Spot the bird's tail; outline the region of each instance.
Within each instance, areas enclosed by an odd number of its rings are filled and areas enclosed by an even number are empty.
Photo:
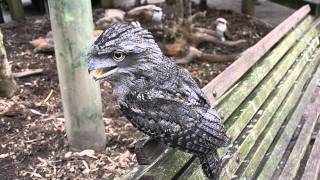
[[[216,150],[213,150],[208,153],[200,154],[198,155],[200,162],[202,166],[203,171],[207,177],[211,180],[215,180],[219,179],[219,177],[221,166],[221,161]]]

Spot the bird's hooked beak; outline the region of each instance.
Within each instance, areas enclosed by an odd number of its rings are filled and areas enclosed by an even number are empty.
[[[98,81],[106,78],[117,71],[118,70],[118,66],[116,62],[112,59],[111,58],[100,60],[102,59],[90,58],[89,61],[88,73],[94,78],[94,80]]]

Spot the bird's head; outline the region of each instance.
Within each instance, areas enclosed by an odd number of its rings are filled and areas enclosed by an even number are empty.
[[[222,18],[217,18],[215,22],[215,24],[220,24],[227,25],[228,23],[226,19]]]
[[[153,67],[159,63],[162,53],[158,46],[155,42],[151,33],[145,29],[144,29],[138,24],[114,24],[99,36],[90,49],[88,53],[89,66],[88,69],[89,73],[93,76],[95,80],[107,80],[114,81],[124,76],[140,73],[146,73]]]

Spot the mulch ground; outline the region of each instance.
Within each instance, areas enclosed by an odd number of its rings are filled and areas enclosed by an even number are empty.
[[[29,41],[44,35],[50,30],[50,23],[48,18],[43,16],[28,16],[24,22],[18,23],[14,22],[0,25],[1,29],[4,35],[4,41],[7,53],[13,72],[20,72],[29,69],[45,69],[42,74],[16,79],[20,89],[16,96],[10,99],[0,98],[0,179],[57,179],[116,179],[130,170],[136,162],[133,150],[135,142],[143,136],[121,115],[111,94],[111,87],[106,83],[102,83],[101,88],[104,110],[104,118],[107,141],[106,151],[93,153],[89,151],[78,153],[70,152],[64,126],[64,121],[55,60],[54,54],[42,54],[34,53]],[[208,27],[217,17],[223,17],[230,22],[230,31],[234,39],[246,39],[248,43],[235,47],[225,47],[212,44],[202,44],[201,49],[208,52],[216,52],[225,54],[232,53],[240,53],[254,44],[272,29],[263,23],[249,17],[229,11],[220,11],[210,10],[206,18],[200,19],[198,23],[204,27]],[[189,71],[199,84],[201,88],[227,67],[230,63],[209,63],[196,61],[184,66]],[[95,13],[95,19],[102,15],[103,11],[97,9]]]

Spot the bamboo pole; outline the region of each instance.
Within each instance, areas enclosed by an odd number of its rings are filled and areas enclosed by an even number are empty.
[[[103,150],[105,145],[104,125],[102,119],[102,109],[100,93],[98,85],[89,76],[87,72],[87,65],[84,54],[86,48],[89,47],[93,39],[93,25],[91,5],[90,0],[49,0],[49,9],[55,47],[60,87],[62,97],[65,120],[66,120],[66,131],[70,146],[74,150],[92,149],[97,150]]]

